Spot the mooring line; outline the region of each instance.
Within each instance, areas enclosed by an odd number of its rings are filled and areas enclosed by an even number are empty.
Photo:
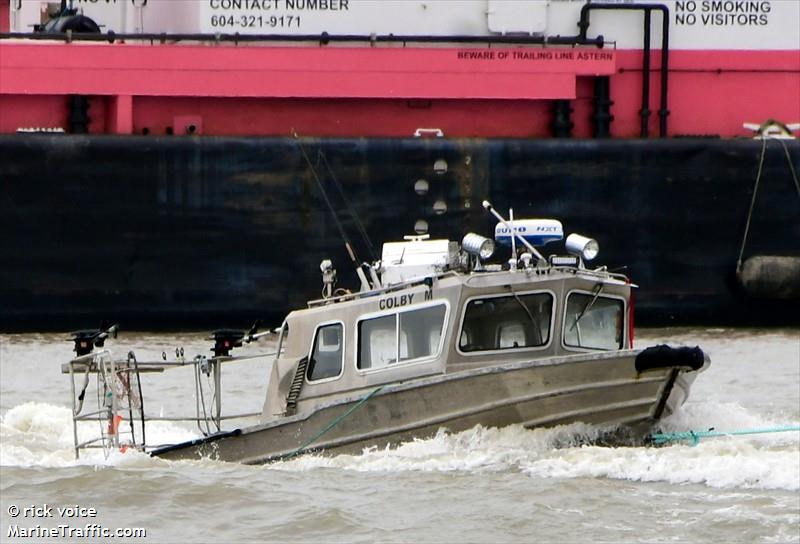
[[[339,416],[332,421],[324,428],[303,444],[288,454],[280,457],[280,460],[290,459],[298,455],[307,447],[336,426],[364,404],[377,393],[382,390],[385,386],[380,386],[365,396],[357,403],[351,407],[344,413]]]
[[[736,271],[740,272],[742,268],[742,259],[747,241],[755,203],[763,170],[763,166],[766,153],[767,138],[763,138],[757,173],[753,192],[749,209],[743,238],[738,257]]]
[[[775,433],[785,432],[800,431],[800,426],[787,426],[785,427],[779,427],[760,429],[750,429],[724,432],[716,431],[712,428],[705,431],[692,431],[669,433],[655,433],[649,437],[653,444],[659,445],[675,441],[689,441],[693,446],[698,444],[701,438],[748,435]]]

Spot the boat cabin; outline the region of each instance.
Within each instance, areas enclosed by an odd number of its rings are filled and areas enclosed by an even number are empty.
[[[280,331],[277,362],[272,367],[262,418],[263,423],[317,406],[322,402],[347,397],[360,390],[422,377],[474,369],[510,362],[595,351],[625,350],[631,346],[629,297],[632,284],[622,275],[584,268],[582,257],[566,256],[534,260],[529,252],[504,265],[486,265],[448,240],[413,239],[385,245],[380,265],[368,289],[310,302],[308,308],[289,313]],[[552,230],[546,235],[536,234],[539,245],[562,239],[559,222],[555,233],[552,220],[533,220]],[[509,237],[507,228],[495,233],[499,244]],[[530,228],[530,222],[520,221],[513,228]],[[475,241],[467,236],[461,248]],[[479,245],[473,252],[480,255]]]

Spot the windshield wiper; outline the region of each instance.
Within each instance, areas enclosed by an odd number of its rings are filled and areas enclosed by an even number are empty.
[[[535,341],[537,346],[542,344],[541,332],[539,322],[537,318],[533,315],[525,303],[522,301],[514,290],[512,285],[507,285],[510,291],[514,298],[524,310],[531,322],[533,326],[533,330],[536,336]]]
[[[575,329],[579,322],[586,313],[594,304],[602,291],[604,284],[600,282],[593,291],[593,297],[584,307],[580,313],[576,318],[573,324],[570,329],[571,330]]]

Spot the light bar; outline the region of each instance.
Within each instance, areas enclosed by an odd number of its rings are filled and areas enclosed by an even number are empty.
[[[569,266],[574,267],[579,266],[578,257],[573,255],[551,255],[549,259],[551,266]]]

